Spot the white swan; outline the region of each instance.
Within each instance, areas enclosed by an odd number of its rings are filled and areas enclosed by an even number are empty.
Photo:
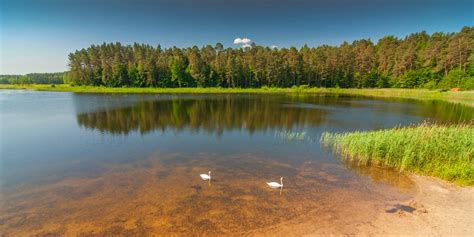
[[[211,171],[209,171],[208,174],[200,174],[201,179],[204,180],[209,180],[210,182],[211,178]]]
[[[275,189],[284,187],[283,186],[283,181],[282,183],[283,177],[280,178],[280,183],[274,182],[267,182],[267,184],[269,187]]]

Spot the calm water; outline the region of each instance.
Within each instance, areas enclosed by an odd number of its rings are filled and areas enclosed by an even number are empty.
[[[16,91],[2,90],[0,94],[1,157],[0,162],[0,232],[9,235],[115,235],[141,235],[152,232],[165,235],[170,232],[180,235],[260,234],[281,231],[288,225],[298,229],[342,227],[357,222],[358,215],[386,208],[401,200],[409,199],[415,187],[407,177],[389,170],[361,167],[345,163],[318,143],[323,131],[337,131],[370,130],[415,124],[425,121],[455,123],[474,118],[474,108],[437,101],[389,100],[376,100],[358,97],[334,96],[232,95],[107,95]],[[266,188],[265,181],[279,181],[280,176],[285,177],[283,192]],[[211,185],[199,179],[199,174],[212,170],[213,180]],[[302,134],[299,139],[292,139],[284,134]]]

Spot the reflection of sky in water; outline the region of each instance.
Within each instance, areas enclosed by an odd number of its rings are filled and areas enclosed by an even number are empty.
[[[367,130],[412,124],[427,119],[444,122],[455,121],[472,117],[474,109],[440,102],[425,102],[397,100],[372,100],[359,97],[259,95],[111,95],[15,91],[1,91],[1,175],[2,185],[34,181],[59,179],[64,176],[87,175],[101,172],[107,165],[145,159],[155,153],[169,154],[181,153],[189,160],[196,159],[192,154],[205,153],[228,155],[235,154],[253,154],[267,159],[298,166],[307,160],[323,163],[340,163],[319,146],[319,137],[323,131],[340,131]],[[284,140],[274,134],[287,131],[305,133],[305,139],[301,141]]]

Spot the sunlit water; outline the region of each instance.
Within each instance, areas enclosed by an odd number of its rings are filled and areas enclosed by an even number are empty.
[[[361,215],[370,219],[372,214],[413,195],[414,185],[406,175],[383,169],[362,167],[342,162],[340,158],[319,144],[320,135],[325,131],[338,132],[360,130],[370,130],[428,122],[455,123],[474,118],[473,108],[438,101],[378,100],[359,97],[334,96],[242,95],[111,95],[59,93],[3,90],[0,94],[1,157],[0,162],[0,234],[13,235],[143,235],[147,233],[189,235],[230,235],[270,233],[288,228],[307,230],[322,228],[335,231],[366,223],[360,221]],[[280,190],[269,189],[264,182],[277,181],[284,176],[284,188]],[[200,180],[199,174],[212,170],[212,183]]]

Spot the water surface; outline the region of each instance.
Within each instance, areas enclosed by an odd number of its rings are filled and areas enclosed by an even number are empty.
[[[456,123],[474,118],[474,110],[469,107],[438,101],[425,101],[320,95],[183,95],[83,94],[1,90],[0,94],[1,130],[0,187],[0,232],[10,235],[143,235],[147,233],[189,235],[231,235],[272,233],[290,227],[301,232],[324,228],[342,233],[350,233],[356,225],[368,224],[361,221],[399,201],[410,198],[414,191],[414,185],[405,175],[385,169],[361,167],[346,163],[319,144],[320,133],[328,131],[370,130],[415,124],[425,121],[444,123]],[[266,188],[266,181],[278,181],[281,176],[285,178],[283,191]],[[211,185],[199,179],[199,175],[211,170],[213,178]]]

